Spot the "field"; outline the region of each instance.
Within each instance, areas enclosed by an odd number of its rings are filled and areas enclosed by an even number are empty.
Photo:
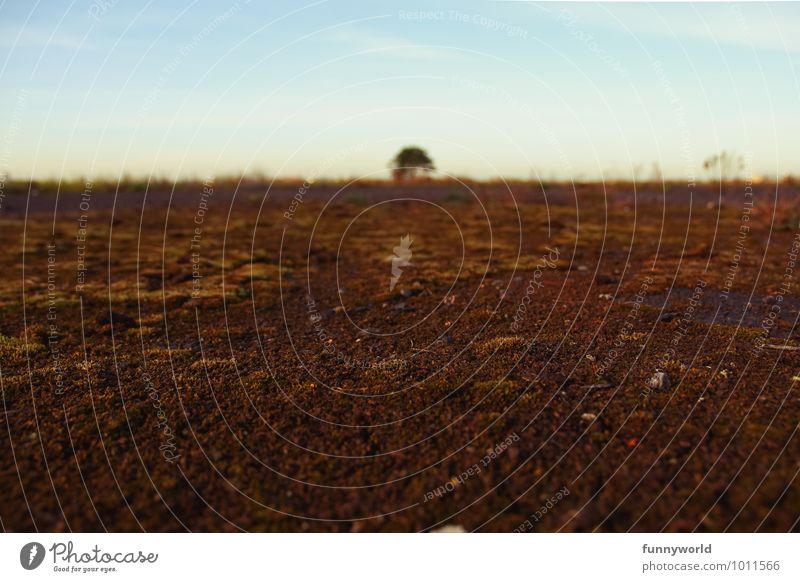
[[[798,187],[790,183],[699,185],[690,192],[686,184],[564,184],[443,182],[278,184],[219,182],[176,184],[75,184],[59,192],[50,184],[9,186],[0,208],[0,380],[2,384],[0,486],[1,525],[7,531],[427,531],[445,528],[484,531],[797,531],[800,517],[800,404],[796,382],[800,380],[800,289]]]

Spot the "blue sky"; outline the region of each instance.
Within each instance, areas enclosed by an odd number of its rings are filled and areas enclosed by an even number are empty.
[[[655,161],[669,177],[702,176],[702,159],[725,148],[746,156],[755,173],[771,176],[800,172],[796,138],[800,133],[800,85],[795,64],[800,53],[800,4],[584,4],[475,1],[429,2],[272,1],[268,2],[181,1],[154,3],[108,0],[55,2],[6,1],[0,4],[0,171],[14,177],[116,176],[122,174],[193,177],[248,171],[285,176],[386,176],[387,162],[401,146],[412,143],[428,148],[441,172],[472,177],[609,178],[650,175]]]

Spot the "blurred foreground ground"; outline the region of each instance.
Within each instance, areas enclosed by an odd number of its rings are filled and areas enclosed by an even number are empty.
[[[589,186],[415,184],[385,185],[314,185],[293,205],[299,186],[253,187],[234,192],[230,185],[183,184],[176,190],[63,192],[8,195],[0,212],[0,378],[3,392],[0,410],[0,516],[5,531],[104,531],[413,531],[452,525],[484,531],[781,531],[796,530],[800,512],[798,419],[800,264],[791,267],[798,245],[797,186],[761,185],[748,198],[743,183],[699,190]],[[410,258],[390,291],[393,261],[404,235],[411,235]],[[670,384],[649,385],[656,370],[666,373]]]

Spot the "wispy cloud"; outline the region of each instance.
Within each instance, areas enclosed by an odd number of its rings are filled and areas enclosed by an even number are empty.
[[[395,58],[412,59],[450,61],[458,58],[458,52],[443,47],[420,44],[402,37],[370,31],[362,27],[348,26],[332,31],[324,36],[324,40],[348,46],[355,52],[372,52],[382,57],[390,56]]]
[[[0,46],[7,48],[44,48],[49,47],[75,50],[80,48],[84,49],[88,48],[87,43],[82,43],[81,39],[61,34],[55,34],[50,31],[39,28],[28,26],[24,27],[14,26],[0,26]]]
[[[628,33],[641,38],[674,38],[678,40],[704,41],[724,46],[750,47],[757,50],[770,50],[796,52],[800,51],[800,37],[795,33],[800,27],[800,15],[796,10],[787,11],[784,6],[770,4],[727,3],[723,4],[679,5],[660,4],[630,5],[626,4],[570,6],[570,10],[579,15],[582,21],[620,32],[620,22]]]

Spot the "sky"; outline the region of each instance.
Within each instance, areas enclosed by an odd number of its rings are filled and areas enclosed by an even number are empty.
[[[153,176],[174,179],[245,173],[287,177],[386,177],[388,163],[401,146],[413,144],[427,148],[441,174],[474,178],[607,179],[647,178],[657,174],[676,179],[704,178],[703,159],[724,149],[743,156],[747,170],[762,176],[799,175],[800,87],[796,65],[800,56],[800,3],[573,3],[475,0],[410,2],[315,0],[134,2],[129,0],[57,1],[0,1],[0,178],[51,178]]]

